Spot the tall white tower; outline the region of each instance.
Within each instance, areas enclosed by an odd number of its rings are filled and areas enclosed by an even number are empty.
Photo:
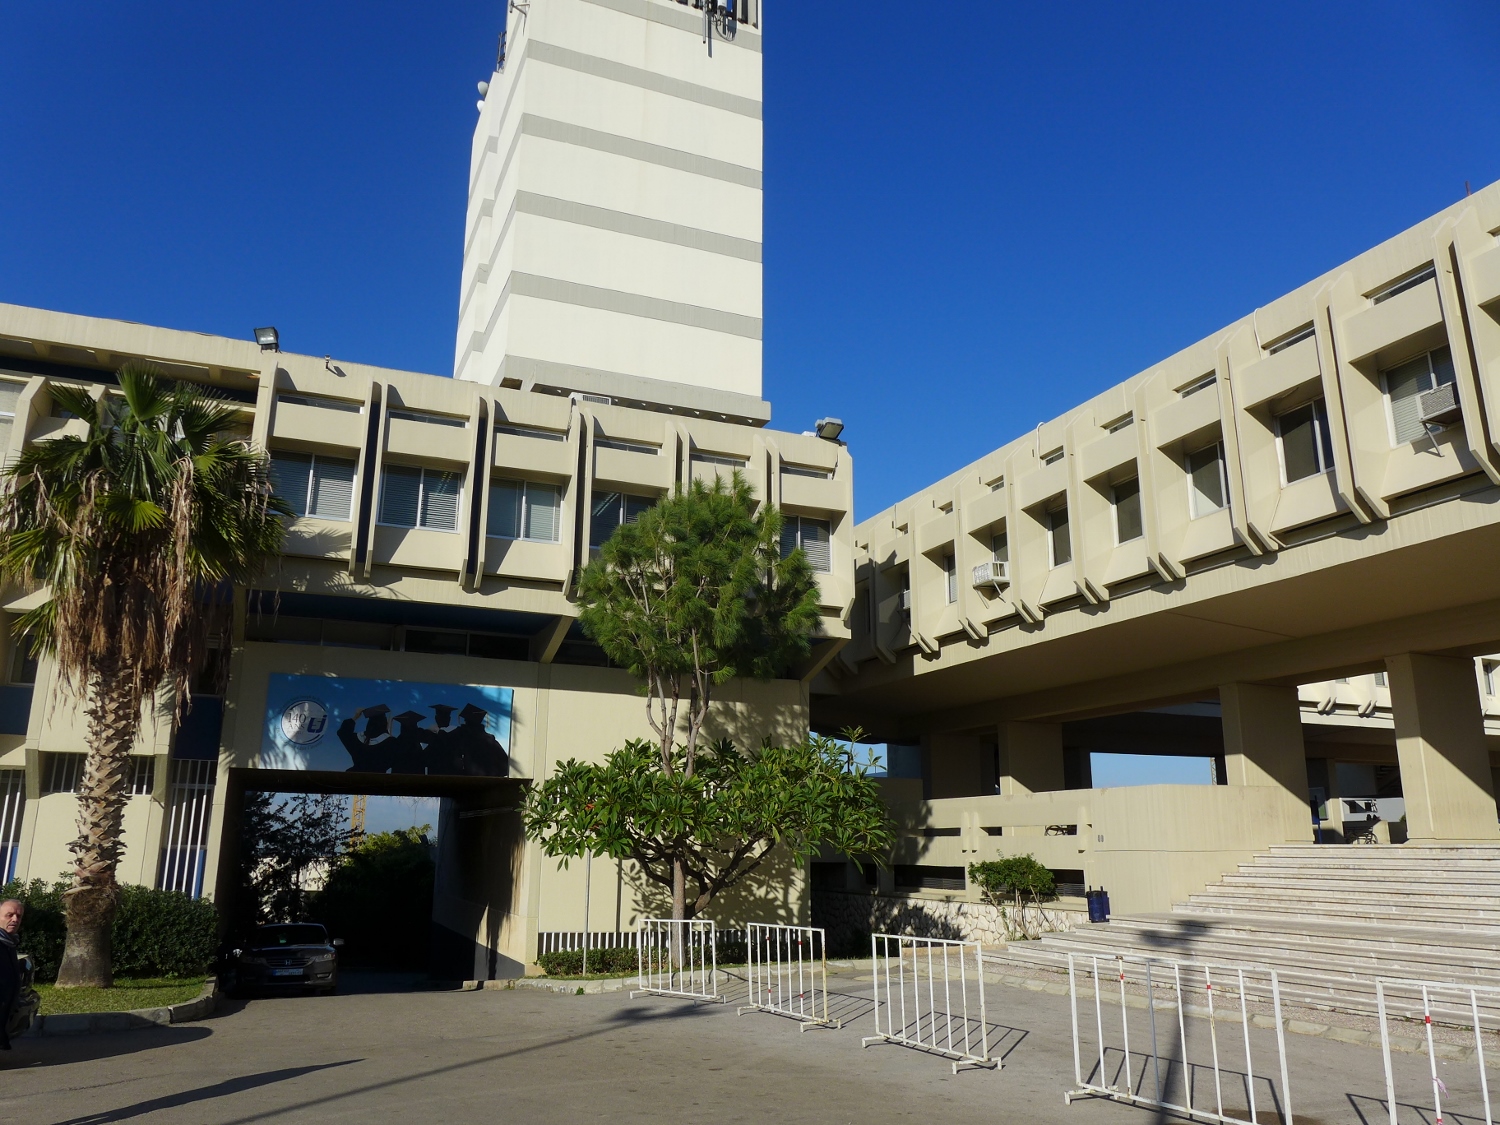
[[[762,392],[762,63],[759,0],[511,0],[506,54],[484,93],[473,141],[455,377],[512,387],[584,393],[761,423],[770,416]]]

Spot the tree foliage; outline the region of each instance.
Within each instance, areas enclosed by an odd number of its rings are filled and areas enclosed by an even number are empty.
[[[348,839],[347,798],[326,794],[282,794],[247,792],[241,828],[240,929],[264,923],[307,921],[315,886],[322,883],[342,857]]]
[[[700,899],[729,884],[705,868],[705,827],[689,807],[706,785],[698,781],[700,750],[715,688],[737,677],[768,679],[781,675],[807,654],[820,619],[816,580],[801,549],[781,557],[782,514],[769,504],[758,504],[738,470],[729,481],[717,476],[711,486],[696,479],[615,532],[580,578],[579,600],[581,625],[615,663],[642,680],[655,746],[639,741],[617,751],[611,760],[646,772],[653,790],[616,790],[610,800],[643,802],[619,807],[621,819],[641,826],[633,851],[641,856],[648,878],[658,878],[665,863],[675,918],[688,917],[687,884],[691,864],[698,875]],[[582,854],[566,841],[587,838],[593,830],[575,820],[580,808],[539,794],[528,807],[530,829],[554,840],[558,855]],[[733,844],[724,852],[732,881],[742,876],[759,839],[757,835],[745,855]],[[729,822],[720,834],[720,843],[729,841],[737,827]],[[731,757],[721,752],[710,755],[720,771]]]
[[[679,867],[690,887],[680,918],[697,916],[718,893],[755,872],[778,846],[796,863],[805,863],[821,845],[853,857],[886,857],[894,840],[889,818],[876,784],[845,744],[815,735],[788,747],[768,744],[747,752],[724,740],[701,746],[693,773],[686,770],[686,748],[675,748],[670,769],[661,769],[655,744],[637,739],[611,753],[603,763],[564,761],[533,791],[524,811],[527,834],[540,839],[544,853],[559,858],[590,852],[636,863],[646,879],[672,892]]]
[[[252,579],[280,550],[286,506],[274,496],[267,457],[240,436],[240,407],[205,388],[164,378],[142,364],[127,364],[118,374],[118,393],[53,383],[48,389],[55,406],[83,421],[83,431],[31,443],[4,472],[0,498],[0,576],[24,589],[45,589],[48,598],[18,619],[16,633],[55,655],[61,684],[86,703],[88,757],[79,794],[79,835],[71,845],[76,865],[67,895],[68,934],[59,985],[109,985],[111,976],[110,933],[119,893],[115,873],[122,850],[121,825],[128,792],[129,752],[136,739],[142,710],[161,687],[174,694],[179,717],[188,703],[190,679],[204,657],[212,608],[224,609],[226,589]]]
[[[327,926],[331,935],[345,938],[344,962],[386,968],[424,968],[427,963],[435,869],[429,838],[430,825],[370,834],[351,844],[328,876],[323,890],[313,897],[310,916]]]

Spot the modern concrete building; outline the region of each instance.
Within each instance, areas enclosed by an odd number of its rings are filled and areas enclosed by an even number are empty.
[[[447,976],[502,977],[533,958],[538,933],[583,927],[584,865],[563,870],[520,837],[517,790],[565,757],[599,758],[628,737],[650,735],[637,685],[579,632],[573,597],[579,572],[611,531],[679,484],[741,469],[758,495],[784,508],[818,573],[825,615],[811,661],[787,680],[722,687],[712,727],[750,743],[806,733],[808,681],[847,638],[852,589],[852,460],[839,442],[767,429],[760,370],[760,45],[758,4],[714,17],[672,0],[537,0],[514,4],[508,56],[490,80],[476,130],[455,379],[274,351],[250,342],[0,304],[0,454],[82,427],[53,406],[51,387],[68,383],[109,395],[120,364],[137,358],[240,402],[244,435],[271,452],[280,490],[296,509],[280,564],[257,589],[237,592],[233,629],[220,639],[229,687],[201,692],[181,731],[151,715],[137,751],[122,879],[226,897],[235,885],[237,819],[246,790],[432,795],[444,798],[435,914]],[[30,662],[4,629],[0,657],[0,876],[52,879],[68,868],[85,723],[76,702],[58,697],[49,661]],[[593,863],[593,928],[629,927],[648,904],[628,871]],[[787,872],[775,911],[805,911],[800,872]],[[0,609],[10,616],[36,603],[40,591],[5,590]],[[443,755],[448,767],[412,766],[411,754]],[[465,710],[483,717],[465,734]]]
[[[1498,749],[1492,682],[1482,691],[1475,656],[1500,650],[1500,277],[1500,185],[1492,185],[857,525],[854,636],[815,687],[814,724],[828,731],[858,720],[878,739],[920,745],[920,778],[890,783],[907,832],[894,870],[905,891],[972,898],[961,869],[973,860],[1031,851],[1070,882],[1108,886],[1117,909],[1164,910],[1271,843],[1313,841],[1312,799],[1317,799],[1330,839],[1368,827],[1330,797],[1404,800],[1404,834],[1414,841],[1495,841]],[[1185,753],[1218,759],[1218,786],[1091,787],[1090,751]]]
[[[758,0],[721,4],[718,18],[677,0],[544,0],[513,6],[502,66],[487,84],[474,137],[454,375],[461,379],[529,390],[598,393],[738,422],[765,423],[770,409],[761,398],[762,278],[762,54]]]

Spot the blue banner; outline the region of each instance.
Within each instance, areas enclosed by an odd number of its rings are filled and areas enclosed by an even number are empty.
[[[283,674],[270,675],[259,767],[263,768],[375,773],[475,776],[508,776],[512,689],[498,686],[460,685]]]

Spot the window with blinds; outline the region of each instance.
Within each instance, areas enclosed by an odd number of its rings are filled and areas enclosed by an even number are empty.
[[[17,405],[21,393],[25,388],[26,384],[9,380],[0,380],[0,454],[9,446],[14,423]]]
[[[288,452],[275,452],[272,456],[272,475],[274,488],[299,517],[308,516],[334,521],[346,522],[351,519],[356,465],[354,460]]]
[[[652,497],[616,492],[595,492],[591,506],[590,539],[591,548],[598,549],[605,543],[619,526],[636,522],[642,514],[653,506],[657,500]]]
[[[433,469],[390,465],[384,470],[379,522],[390,526],[448,531],[457,530],[462,483],[460,474]]]
[[[946,589],[947,603],[952,604],[958,600],[958,590],[956,564],[956,555],[950,554],[945,557],[944,562],[946,581]]]
[[[1049,555],[1049,565],[1053,568],[1069,564],[1072,560],[1068,507],[1064,504],[1045,513],[1048,533]]]
[[[492,483],[487,532],[491,537],[549,542],[557,542],[560,536],[561,489],[558,485],[512,480],[499,480]]]
[[[831,569],[831,526],[829,521],[783,513],[783,526],[781,538],[781,557],[788,557],[797,549],[802,549],[813,571],[828,573]]]
[[[1393,444],[1397,446],[1418,440],[1426,435],[1420,412],[1420,396],[1438,386],[1455,383],[1455,374],[1450,349],[1446,346],[1424,354],[1383,373],[1390,410]]]

